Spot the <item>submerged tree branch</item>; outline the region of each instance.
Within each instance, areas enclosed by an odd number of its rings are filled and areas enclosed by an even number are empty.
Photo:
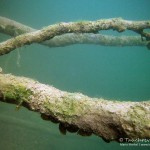
[[[119,32],[122,32],[126,30],[131,30],[136,32],[146,38],[146,39],[148,42],[150,38],[150,34],[148,33],[143,32],[144,29],[146,29],[150,28],[150,21],[130,21],[124,20],[120,18],[116,18],[112,19],[106,19],[94,21],[85,21],[77,22],[73,23],[73,22],[66,23],[64,22],[49,26],[40,30],[39,30],[21,35],[1,43],[0,44],[0,55],[2,55],[8,53],[13,50],[24,45],[28,45],[32,43],[39,43],[53,38],[53,37],[67,33],[97,33],[101,30],[107,30],[111,29],[115,30]],[[149,42],[148,44],[148,49],[149,47]]]
[[[92,133],[103,138],[107,142],[115,140],[117,141],[121,138],[128,138],[132,139],[141,138],[150,138],[150,101],[140,102],[129,102],[109,101],[102,99],[95,98],[91,98],[80,93],[70,93],[63,91],[61,91],[51,86],[42,84],[38,82],[31,79],[22,77],[18,77],[8,74],[4,74],[0,73],[0,100],[6,102],[14,103],[18,105],[19,108],[22,105],[33,111],[40,112],[43,119],[50,120],[56,123],[59,123],[59,130],[65,135],[67,131],[72,132],[76,132],[81,135],[86,136],[92,135]]]
[[[126,138],[135,139],[140,138],[144,139],[146,138],[150,138],[150,101],[138,102],[128,102],[110,101],[102,99],[95,98],[91,98],[80,93],[70,93],[63,91],[61,91],[51,86],[42,84],[37,81],[28,78],[22,77],[18,77],[8,74],[2,74],[2,70],[0,67],[0,101],[12,103],[17,104],[17,109],[22,105],[31,110],[41,113],[41,117],[46,120],[50,120],[56,123],[59,123],[59,129],[65,135],[67,131],[72,132],[76,132],[81,135],[88,136],[94,134],[103,138],[107,142],[115,140],[115,141],[119,141],[120,138]],[[85,21],[73,23],[74,22],[66,23],[60,23],[55,25],[49,26],[43,29],[32,32],[32,28],[24,26],[24,31],[31,32],[23,34],[15,30],[17,35],[22,34],[16,37],[6,41],[0,44],[0,55],[6,54],[15,49],[24,45],[30,44],[35,42],[38,43],[54,38],[54,37],[59,38],[58,34],[59,35],[70,33],[62,36],[70,36],[81,37],[77,41],[82,43],[81,39],[85,36],[92,36],[92,40],[96,43],[94,39],[98,39],[97,35],[98,31],[111,29],[116,30],[120,32],[127,30],[131,30],[138,33],[148,41],[147,46],[149,49],[150,45],[149,39],[150,37],[149,33],[145,33],[144,29],[150,28],[150,21],[127,21],[120,18],[112,19],[93,21]],[[0,26],[0,30],[6,31],[4,26]],[[111,43],[113,38],[109,37]],[[104,35],[100,35],[101,40]],[[10,29],[7,33],[14,30]],[[126,42],[124,39],[122,41]],[[12,35],[14,34],[12,31]]]
[[[74,44],[96,44],[104,46],[145,46],[149,43],[145,40],[142,40],[140,36],[111,36],[99,34],[87,33],[77,33],[79,34],[71,33],[67,33],[69,34],[59,35],[61,36],[56,36],[52,39],[41,43],[42,44],[49,47],[59,47],[66,46]],[[17,22],[4,17],[0,17],[0,32],[14,37],[25,33],[36,31],[37,30],[32,28]]]

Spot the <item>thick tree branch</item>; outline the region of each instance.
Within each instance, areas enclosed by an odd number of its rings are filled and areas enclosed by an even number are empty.
[[[105,46],[145,46],[149,43],[145,40],[142,40],[140,36],[109,36],[100,34],[86,33],[77,33],[79,34],[72,33],[68,33],[70,34],[59,35],[61,36],[56,36],[52,39],[41,43],[42,44],[49,47],[59,47],[66,46],[74,44],[97,44]],[[17,22],[4,17],[0,17],[0,32],[14,37],[21,34],[35,31],[37,30],[32,28]]]
[[[18,36],[14,38],[1,43],[0,44],[0,55],[2,55],[8,53],[13,50],[24,45],[27,45],[33,43],[39,43],[53,38],[53,37],[67,33],[97,33],[101,30],[107,30],[111,29],[115,30],[119,32],[122,32],[126,30],[131,30],[136,32],[140,34],[141,33],[142,33],[142,36],[145,36],[146,40],[149,40],[150,36],[149,32],[144,34],[143,30],[146,29],[150,28],[150,21],[130,21],[124,20],[120,18],[115,18],[113,19],[106,19],[94,21],[86,21],[65,23],[65,22],[49,26],[43,29],[21,35]],[[149,47],[149,42],[148,44],[148,49]],[[143,32],[139,32],[140,31],[141,31]]]
[[[4,74],[0,73],[0,100],[6,102],[18,104],[18,108],[22,105],[33,111],[40,112],[43,119],[50,120],[56,123],[59,123],[59,128],[62,133],[66,135],[66,131],[75,132],[83,136],[88,135],[94,134],[103,138],[107,142],[115,140],[119,142],[119,138],[128,138],[132,139],[141,138],[150,138],[150,101],[140,102],[130,102],[108,101],[103,99],[91,98],[82,94],[78,93],[70,93],[59,90],[51,86],[45,85],[31,79],[26,78],[22,77],[16,77],[12,75],[8,74]]]

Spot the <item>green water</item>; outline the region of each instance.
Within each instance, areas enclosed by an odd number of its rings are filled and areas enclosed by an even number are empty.
[[[95,45],[73,45],[65,47],[55,48],[48,48],[37,44],[33,44],[14,51],[8,54],[0,57],[0,65],[3,69],[5,73],[11,73],[15,75],[30,77],[43,83],[50,84],[59,89],[71,92],[80,92],[92,97],[102,97],[106,99],[129,100],[135,101],[150,100],[150,52],[144,47],[107,47]],[[150,13],[149,9],[150,5],[150,0],[42,0],[0,0],[0,16],[4,16],[35,28],[39,29],[45,26],[63,21],[94,20],[105,18],[121,17],[130,20],[150,20]],[[82,137],[78,135],[68,133],[65,137],[59,133],[58,126],[50,122],[43,121],[37,113],[31,112],[22,107],[20,111],[15,111],[15,106],[13,105],[0,102],[0,150],[84,150],[113,150],[127,149],[148,150],[150,147],[124,147],[114,141],[109,144],[105,143],[101,138],[95,136],[87,137]],[[11,37],[1,34],[0,35],[0,41],[3,41]],[[118,33],[110,31],[112,35]],[[124,34],[133,34],[131,31]],[[109,34],[110,32],[108,31],[103,33]],[[17,59],[20,54],[20,60]]]

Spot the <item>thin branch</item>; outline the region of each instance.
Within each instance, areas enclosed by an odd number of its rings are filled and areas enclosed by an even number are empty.
[[[18,77],[8,74],[4,74],[0,73],[0,101],[8,102],[17,104],[17,109],[22,105],[33,111],[41,112],[41,117],[46,120],[50,120],[56,123],[59,123],[59,130],[65,135],[67,131],[72,132],[76,132],[81,135],[86,136],[93,134],[101,137],[108,142],[113,140],[118,141],[123,138],[135,139],[140,138],[144,139],[146,138],[150,138],[150,101],[140,102],[129,102],[109,101],[102,99],[95,98],[91,98],[80,93],[70,93],[63,91],[61,91],[51,86],[42,84],[38,82],[31,79],[22,77]]]
[[[52,39],[41,43],[39,43],[49,47],[59,47],[66,46],[74,44],[96,44],[104,46],[145,46],[149,43],[145,40],[142,40],[140,36],[111,36],[99,34],[87,33],[77,33],[79,34],[71,33],[67,33],[69,34],[59,35],[61,36],[56,36]],[[36,31],[37,30],[30,27],[15,21],[4,17],[0,17],[0,32],[14,37],[25,33]]]
[[[148,41],[144,40],[142,41],[140,36],[110,36],[101,34],[85,33],[84,34],[80,33],[77,34],[73,33],[68,33],[70,34],[65,34],[60,36],[56,36],[52,39],[48,41],[46,41],[45,40],[44,45],[45,43],[52,47],[59,47],[71,45],[76,44],[94,44],[104,46],[117,46],[121,47],[126,46],[146,46],[148,45]]]
[[[27,25],[22,24],[13,20],[3,17],[0,16],[0,32],[11,36],[14,37],[18,35],[30,32],[36,31],[36,30],[32,28],[27,26]]]
[[[30,33],[23,34],[11,39],[4,42],[0,43],[0,55],[2,55],[8,53],[13,50],[24,45],[28,45],[32,43],[39,43],[53,38],[53,37],[67,33],[97,33],[101,30],[107,30],[111,29],[115,30],[119,32],[122,32],[126,30],[131,30],[136,32],[139,33],[141,33],[137,31],[142,31],[145,29],[146,29],[150,28],[150,21],[130,21],[124,20],[120,18],[116,18],[112,19],[105,19],[94,21],[87,21],[77,22],[73,23],[73,22],[66,23],[64,22],[49,26],[40,30],[35,31]],[[150,35],[149,33],[145,33],[147,34],[143,34],[142,36],[144,35],[146,39],[149,39]]]

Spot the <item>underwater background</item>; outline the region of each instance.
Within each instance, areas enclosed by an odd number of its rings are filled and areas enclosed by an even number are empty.
[[[15,50],[7,55],[0,56],[0,65],[5,73],[11,73],[15,75],[29,77],[37,80],[43,83],[52,85],[58,89],[70,92],[79,92],[92,97],[101,97],[107,99],[139,101],[150,100],[150,51],[148,51],[146,47],[113,47],[83,44],[71,45],[66,47],[48,48],[39,44],[33,44]],[[0,0],[0,16],[6,17],[24,24],[37,29],[53,24],[61,22],[77,21],[82,20],[96,20],[104,18],[109,19],[107,18],[121,17],[128,20],[150,20],[150,0],[42,0]],[[43,121],[38,113],[31,112],[24,108],[22,108],[18,111],[15,110],[15,105],[0,102],[0,150],[85,150],[116,150],[125,149],[148,150],[150,147],[136,147],[132,146],[124,147],[117,143],[116,142],[106,143],[100,138],[93,135],[89,137],[82,137],[76,134],[71,134],[69,133],[65,136],[60,133],[57,125],[50,122]],[[102,31],[103,34],[124,35],[136,35],[135,33],[131,32],[118,33],[114,31]],[[11,37],[0,33],[0,42],[1,42]]]

